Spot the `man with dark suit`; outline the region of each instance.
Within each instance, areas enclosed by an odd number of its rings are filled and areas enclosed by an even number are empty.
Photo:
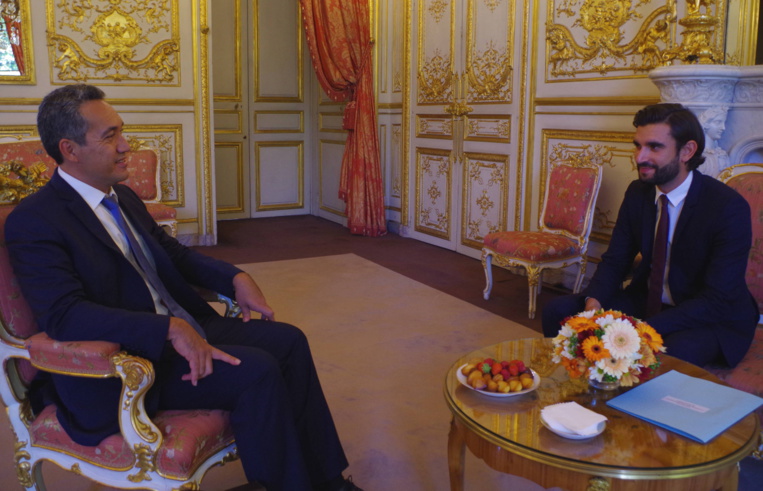
[[[639,179],[631,183],[625,194],[608,248],[587,287],[581,294],[558,297],[543,308],[543,330],[546,337],[556,336],[564,319],[581,311],[603,308],[618,310],[645,320],[662,335],[668,354],[701,366],[710,363],[724,363],[733,367],[742,359],[751,344],[759,317],[757,305],[745,284],[745,272],[752,239],[750,209],[744,198],[724,184],[695,170],[703,163],[704,131],[693,113],[679,104],[654,104],[637,112],[633,123],[636,128],[634,143]],[[666,214],[663,246],[659,248],[660,218],[664,208]],[[632,278],[625,290],[620,287],[632,271]],[[639,253],[643,256],[634,271],[634,261]]]
[[[50,182],[35,194],[22,201],[6,220],[6,240],[14,270],[41,329],[54,339],[65,341],[101,340],[119,343],[124,350],[151,360],[158,377],[145,402],[150,413],[160,409],[223,409],[231,412],[231,422],[246,477],[274,490],[359,490],[341,475],[347,462],[317,376],[307,340],[297,327],[275,321],[274,314],[254,280],[235,266],[204,256],[180,244],[153,221],[139,197],[126,186],[117,184],[128,177],[124,158],[130,147],[122,134],[123,122],[96,86],[73,85],[60,88],[45,96],[38,113],[38,129],[47,153],[59,164]],[[79,444],[94,445],[118,430],[117,411],[120,383],[116,379],[86,379],[57,375],[36,382],[32,395],[37,404],[55,402],[63,429]],[[244,313],[241,319],[222,318],[190,287],[192,283],[236,298]],[[262,314],[262,319],[251,319],[252,311]]]

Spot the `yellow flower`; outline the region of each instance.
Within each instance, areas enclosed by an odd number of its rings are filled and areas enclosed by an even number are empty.
[[[582,345],[583,353],[588,360],[595,362],[603,358],[609,357],[611,356],[608,350],[604,346],[603,342],[597,336],[591,336],[586,338]]]
[[[577,332],[581,332],[590,329],[596,329],[599,327],[593,319],[589,319],[582,317],[575,317],[567,320],[567,324],[569,327]]]
[[[647,344],[653,352],[664,351],[663,346],[663,340],[660,334],[651,326],[645,323],[641,322],[636,325],[639,336],[647,343]]]
[[[632,372],[634,371],[630,371],[623,374],[620,378],[620,385],[624,387],[630,387],[639,382],[639,379],[637,375]]]

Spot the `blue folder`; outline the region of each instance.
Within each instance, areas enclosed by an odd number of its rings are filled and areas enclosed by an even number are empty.
[[[608,401],[607,405],[702,443],[707,443],[763,404],[763,399],[749,393],[705,380],[688,376],[673,370],[644,383]]]

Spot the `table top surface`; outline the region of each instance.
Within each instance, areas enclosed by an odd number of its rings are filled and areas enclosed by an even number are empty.
[[[516,454],[551,465],[578,471],[627,478],[673,477],[684,477],[709,472],[738,461],[750,454],[756,443],[760,425],[754,413],[747,416],[707,444],[702,444],[608,406],[606,401],[628,389],[603,391],[590,388],[585,379],[570,379],[564,368],[551,360],[551,338],[530,338],[500,343],[468,353],[455,362],[446,374],[444,392],[448,407],[459,422],[484,439]],[[471,359],[488,357],[498,360],[522,360],[542,378],[536,391],[510,397],[491,397],[463,386],[457,379],[456,370]],[[540,411],[547,405],[572,401],[607,417],[607,426],[601,434],[590,439],[572,440],[557,435],[541,424]],[[712,374],[696,366],[669,356],[661,355],[662,365],[656,374],[676,370],[690,376],[720,382]]]

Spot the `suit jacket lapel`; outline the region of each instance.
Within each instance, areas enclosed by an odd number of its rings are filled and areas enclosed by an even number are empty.
[[[643,257],[649,261],[647,264],[651,263],[651,258],[653,249],[656,226],[657,214],[657,207],[655,201],[656,190],[654,186],[649,186],[648,190],[645,194],[644,201],[642,204],[643,229],[642,236],[643,241],[642,245]]]
[[[672,242],[674,243],[682,237],[682,234],[687,225],[686,225],[693,214],[696,206],[698,204],[702,186],[701,175],[698,171],[693,171],[693,176],[692,183],[685,199],[674,233]]]
[[[84,225],[87,230],[91,232],[94,236],[108,247],[123,256],[123,254],[90,207],[80,195],[58,174],[57,168],[49,183],[64,202],[64,205],[71,211],[72,215]]]

